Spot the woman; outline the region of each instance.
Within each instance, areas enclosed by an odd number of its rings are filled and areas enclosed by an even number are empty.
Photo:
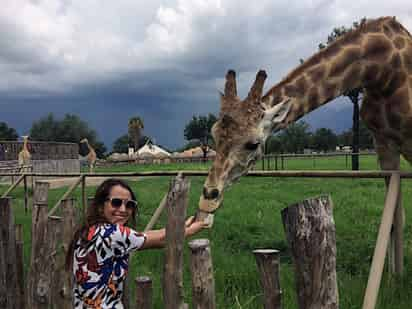
[[[75,233],[66,258],[66,265],[73,273],[75,277],[74,284],[74,308],[124,308],[121,301],[123,290],[123,283],[127,274],[129,252],[140,249],[157,248],[163,247],[165,243],[165,229],[153,230],[142,233],[137,232],[125,225],[129,223],[135,224],[138,204],[135,196],[128,184],[119,179],[108,179],[97,188],[93,203],[88,207],[86,223]],[[185,235],[190,236],[205,228],[206,224],[202,222],[194,222],[193,217],[186,220]]]

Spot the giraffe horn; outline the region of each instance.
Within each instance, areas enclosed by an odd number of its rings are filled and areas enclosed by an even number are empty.
[[[261,70],[257,73],[255,81],[251,88],[247,98],[247,100],[250,100],[254,102],[259,102],[262,95],[264,83],[267,77],[266,71],[262,70]]]
[[[226,75],[226,79],[224,95],[228,98],[231,97],[233,98],[237,96],[236,78],[236,74],[234,70],[229,70]]]

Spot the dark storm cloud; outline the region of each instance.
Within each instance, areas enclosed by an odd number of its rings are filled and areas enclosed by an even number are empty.
[[[335,26],[349,25],[365,16],[396,15],[407,28],[412,29],[412,5],[401,0],[388,2],[376,1],[372,7],[369,1],[281,1],[263,0],[257,5],[253,1],[217,0],[138,1],[128,0],[110,2],[51,0],[28,1],[24,0],[6,0],[0,12],[0,75],[0,121],[7,121],[22,134],[26,134],[32,122],[50,111],[61,116],[67,113],[76,113],[89,122],[109,147],[115,138],[127,132],[127,119],[136,115],[143,117],[147,134],[155,137],[156,141],[170,147],[176,147],[183,144],[183,127],[193,114],[217,113],[219,106],[218,91],[223,89],[225,72],[234,68],[238,74],[238,89],[241,96],[246,95],[258,69],[265,69],[268,73],[267,89],[277,82],[298,64],[300,59],[310,57]],[[350,110],[345,104],[329,104],[307,117],[315,126],[323,125],[339,129],[351,122],[340,118],[339,112],[344,110],[350,120]],[[18,110],[26,110],[25,116],[18,116]]]

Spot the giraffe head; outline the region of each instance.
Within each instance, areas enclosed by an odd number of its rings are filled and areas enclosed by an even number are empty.
[[[88,143],[88,139],[86,138],[82,138],[84,139],[80,140],[80,143]]]
[[[204,185],[203,192],[200,198],[199,205],[200,210],[204,212],[211,213],[219,207],[223,199],[224,190],[252,167],[254,163],[261,154],[263,145],[268,135],[276,128],[276,124],[284,120],[289,110],[290,103],[286,100],[279,103],[273,107],[262,101],[262,94],[264,82],[267,76],[263,70],[257,73],[256,79],[245,99],[241,100],[237,95],[235,71],[230,70],[226,75],[225,91],[221,96],[221,108],[218,120],[212,128],[212,135],[215,141],[216,153],[216,157],[210,170]]]

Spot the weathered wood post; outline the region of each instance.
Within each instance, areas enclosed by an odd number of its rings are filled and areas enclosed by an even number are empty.
[[[58,289],[60,296],[56,305],[56,308],[65,309],[71,309],[73,306],[72,294],[73,282],[73,276],[65,268],[65,257],[68,251],[71,240],[72,239],[77,219],[75,207],[75,203],[73,199],[67,199],[62,201],[61,208],[61,213],[63,218],[62,237],[62,243],[63,251],[61,255],[58,263],[59,271],[58,271],[62,278],[61,285]]]
[[[144,276],[138,276],[135,281],[136,283],[136,309],[152,309],[152,281],[150,277]]]
[[[26,303],[28,308],[34,309],[41,308],[48,308],[49,305],[50,293],[49,287],[50,283],[50,275],[43,272],[47,268],[48,258],[48,247],[44,245],[47,237],[48,207],[48,195],[49,183],[45,182],[36,182],[33,198],[32,221],[32,241],[30,265],[27,283],[27,299]]]
[[[336,269],[336,235],[332,211],[333,205],[330,196],[321,196],[317,198],[308,199],[296,204],[290,206],[282,210],[282,219],[285,231],[292,255],[295,266],[295,273],[297,289],[299,309],[334,309],[339,307],[338,302],[338,295]]]
[[[281,292],[279,276],[280,256],[278,250],[268,249],[260,249],[258,250],[254,250],[253,252],[255,256],[257,265],[260,275],[260,280],[264,293],[264,309],[281,309]]]
[[[178,309],[185,308],[183,288],[183,247],[185,235],[185,220],[188,203],[188,194],[190,187],[189,180],[180,174],[171,181],[167,198],[168,219],[166,226],[166,237],[165,258],[163,284],[163,295],[164,305],[166,309]]]
[[[214,280],[212,259],[211,254],[209,240],[207,239],[197,239],[189,242],[189,247],[191,251],[191,263],[190,267],[192,279],[192,298],[193,308],[206,309],[212,309],[216,308],[215,299],[215,284]]]
[[[15,227],[14,216],[11,205],[11,199],[7,197],[5,198],[0,198],[0,257],[1,261],[0,272],[0,308],[13,309],[17,307],[16,299],[18,296],[18,284],[17,279],[18,277],[16,259],[16,250]]]
[[[45,275],[49,274],[49,303],[52,308],[57,308],[56,304],[60,301],[60,288],[62,284],[62,277],[59,271],[61,267],[60,262],[61,264],[60,254],[61,256],[61,243],[63,228],[63,222],[62,217],[56,216],[49,216],[47,224],[47,231],[46,246],[48,246],[48,264],[45,270]]]
[[[24,268],[24,251],[23,228],[23,224],[15,224],[16,246],[16,253],[17,275],[17,286],[18,290],[17,295],[17,309],[25,309],[25,286],[24,281],[25,283]]]

